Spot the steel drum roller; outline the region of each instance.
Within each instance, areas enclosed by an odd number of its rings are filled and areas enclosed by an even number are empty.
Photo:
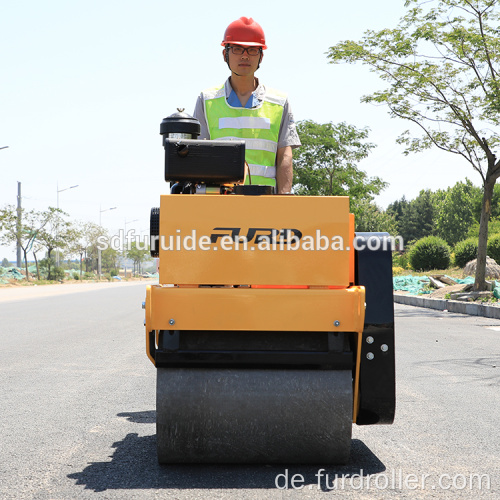
[[[348,460],[351,442],[352,410],[352,372],[344,370],[207,369],[181,369],[159,368],[157,372],[157,438],[158,458],[161,463],[344,463]]]

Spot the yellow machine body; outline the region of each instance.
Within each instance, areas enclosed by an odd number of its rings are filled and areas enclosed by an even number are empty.
[[[223,285],[229,284],[270,285],[349,286],[350,256],[353,252],[350,230],[349,197],[243,196],[225,195],[163,195],[160,201],[160,284]],[[278,234],[286,235],[286,230],[300,232],[301,238],[297,248],[283,240],[280,245]],[[244,241],[239,241],[238,249],[230,242],[232,235],[247,238],[246,248]],[[264,241],[258,241],[266,236],[270,236],[274,243],[267,246]]]
[[[162,195],[160,204],[159,285],[148,287],[146,299],[146,332],[156,331],[156,343],[161,330],[273,331],[328,332],[351,332],[359,346],[364,323],[365,299],[364,286],[354,286],[354,224],[347,197],[242,196],[205,195]],[[358,389],[359,348],[354,379],[354,398],[353,421],[356,417]],[[152,362],[150,338],[146,335],[146,350]],[[290,242],[285,238],[291,234],[301,238]]]

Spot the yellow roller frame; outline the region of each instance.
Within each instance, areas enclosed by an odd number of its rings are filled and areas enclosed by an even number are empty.
[[[346,289],[278,289],[228,288],[190,288],[157,285],[147,287],[145,310],[146,324],[146,353],[154,365],[156,360],[150,356],[149,332],[154,331],[157,343],[160,330],[275,331],[336,331],[357,334],[358,345],[354,385],[354,395],[353,422],[357,415],[359,383],[360,349],[364,320],[365,287],[352,286]]]

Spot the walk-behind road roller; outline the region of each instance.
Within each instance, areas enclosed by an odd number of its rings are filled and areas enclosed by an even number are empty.
[[[349,460],[352,424],[392,424],[395,406],[394,326],[390,237],[385,233],[355,233],[348,197],[307,197],[273,194],[273,187],[245,184],[245,141],[198,141],[199,123],[181,111],[163,121],[161,129],[165,151],[165,180],[170,182],[171,194],[161,196],[160,207],[151,210],[151,254],[159,259],[159,285],[148,286],[145,301],[146,352],[157,371],[157,447],[159,463],[292,463],[343,464]]]

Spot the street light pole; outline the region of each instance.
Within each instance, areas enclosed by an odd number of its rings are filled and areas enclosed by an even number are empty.
[[[21,267],[21,238],[20,240],[21,235],[22,223],[21,221],[22,217],[22,211],[21,182],[18,181],[17,210],[16,238],[17,242],[16,251],[16,258],[17,262],[16,263],[17,267]]]
[[[101,250],[99,246],[98,251],[98,276],[100,282],[101,276]],[[101,228],[101,219],[102,213],[112,210],[116,209],[118,207],[113,207],[106,209],[102,210],[100,205],[99,220],[99,225]]]
[[[21,182],[18,181],[17,208],[16,236],[16,263],[17,267],[21,267],[22,262],[21,253],[21,243],[20,238],[22,226],[21,223],[22,214],[21,199]],[[1,146],[0,150],[9,148],[9,146]]]
[[[64,191],[78,187],[80,185],[76,185],[72,186],[59,190],[58,185],[58,181],[56,185],[57,193],[57,210],[59,210],[59,193]],[[59,252],[56,248],[56,266],[59,267]],[[58,240],[58,226],[57,224],[56,231],[56,243]]]

